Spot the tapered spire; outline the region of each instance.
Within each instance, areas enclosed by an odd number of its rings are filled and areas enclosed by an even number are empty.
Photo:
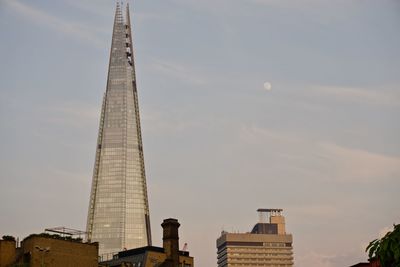
[[[128,33],[127,36],[127,44],[128,52],[130,56],[129,60],[131,61],[129,62],[132,67],[132,73],[134,82],[136,79],[135,68],[134,51],[133,42],[133,38],[131,24],[129,8],[129,3],[127,3],[126,8],[126,28]]]
[[[87,224],[88,240],[99,242],[99,254],[114,253],[122,250],[151,245],[150,221],[142,141],[137,91],[134,63],[133,47],[129,11],[129,5],[126,6],[126,13],[125,22],[122,12],[122,5],[117,1],[115,14],[106,91],[103,102],[99,130],[92,184]]]

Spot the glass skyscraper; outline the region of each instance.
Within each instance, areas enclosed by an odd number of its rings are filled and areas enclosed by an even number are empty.
[[[125,19],[122,13],[122,8],[117,2],[113,31],[106,91],[103,99],[93,175],[87,222],[87,238],[92,242],[99,242],[99,255],[117,252],[122,250],[151,245],[151,238],[149,212],[140,122],[134,62],[132,38],[129,12],[129,8],[127,4]]]

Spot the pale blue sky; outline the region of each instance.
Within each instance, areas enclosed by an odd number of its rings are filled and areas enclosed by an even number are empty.
[[[293,234],[296,266],[326,267],[347,266],[366,259],[364,247],[392,224],[400,222],[399,202],[400,180],[400,34],[400,1],[344,0],[168,0],[136,1],[133,5],[134,40],[136,47],[136,64],[153,237],[154,245],[161,245],[161,223],[164,218],[177,217],[181,223],[181,247],[186,241],[198,267],[216,266],[215,240],[223,230],[248,232],[257,220],[256,208],[283,208],[287,222],[287,230]],[[71,0],[47,1],[0,0],[0,234],[12,234],[22,238],[33,232],[41,232],[45,227],[63,226],[84,229],[85,225],[101,102],[105,87],[115,1]],[[263,90],[263,82],[272,83],[272,91]]]

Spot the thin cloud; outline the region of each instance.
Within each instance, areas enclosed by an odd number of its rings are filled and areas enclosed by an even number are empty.
[[[351,87],[324,86],[323,86],[317,86],[312,88],[313,93],[324,95],[335,98],[342,101],[360,102],[362,103],[374,105],[385,105],[396,106],[400,105],[400,95],[398,92],[387,90],[375,90],[363,88]]]
[[[151,134],[159,134],[164,135],[169,134],[174,135],[192,129],[198,128],[204,126],[204,122],[200,120],[191,120],[184,117],[182,113],[176,111],[156,110],[150,110],[142,114],[143,125],[143,129],[146,133]]]
[[[301,204],[291,206],[287,206],[287,208],[291,210],[290,211],[292,216],[298,215],[304,218],[305,222],[306,222],[311,218],[318,218],[318,217],[335,219],[342,215],[343,212],[339,206],[335,203],[331,203],[327,204],[323,203],[312,203],[314,204],[304,205],[299,205]]]
[[[82,0],[78,1],[74,0],[67,0],[65,3],[79,10],[101,16],[106,17],[110,16],[110,10],[108,5],[106,5],[107,1],[102,0],[104,1],[97,0],[95,3],[91,0]]]
[[[278,1],[274,0],[247,0],[248,2],[261,5],[274,6],[283,7],[287,8],[300,7],[308,4],[309,5],[311,4],[320,5],[330,1],[324,0],[326,1],[317,0],[319,1],[313,0],[291,1],[292,0],[282,0]]]
[[[22,17],[26,18],[33,22],[41,25],[55,31],[60,32],[67,34],[76,39],[89,43],[98,47],[104,47],[104,42],[96,36],[88,29],[79,24],[69,21],[63,20],[55,16],[49,14],[39,9],[29,5],[20,2],[16,0],[5,0],[4,2],[9,8]]]
[[[59,103],[58,105],[50,106],[45,107],[39,110],[44,114],[47,114],[47,116],[42,116],[45,122],[57,125],[68,125],[71,127],[79,127],[77,128],[85,127],[89,124],[98,123],[100,112],[100,107],[88,105],[87,103],[73,103]]]
[[[316,140],[306,136],[283,131],[253,126],[246,127],[244,125],[241,130],[241,136],[243,141],[250,145],[265,146],[274,150],[276,155],[281,161],[284,160],[293,168],[298,168],[316,176],[319,179],[326,179],[340,183],[356,182],[371,183],[392,179],[400,174],[400,158],[384,154],[369,151],[363,148],[351,148],[323,140]],[[329,172],[325,172],[328,168]]]
[[[140,12],[142,13],[136,13],[131,15],[131,17],[133,17],[139,21],[170,21],[174,19],[173,17],[168,14],[160,14],[148,12],[146,13]],[[132,13],[132,10],[131,11]]]
[[[193,84],[199,85],[203,84],[207,83],[206,82],[205,78],[197,74],[193,69],[193,67],[175,62],[159,60],[155,60],[151,67],[158,72],[160,72],[166,75],[171,76],[179,80]]]
[[[360,149],[355,149],[341,146],[331,143],[320,143],[320,146],[323,150],[324,154],[328,157],[328,161],[331,162],[331,169],[336,180],[347,182],[351,181],[362,182],[372,182],[377,180],[381,181],[385,179],[389,179],[398,176],[400,173],[400,158],[377,153],[375,153]]]

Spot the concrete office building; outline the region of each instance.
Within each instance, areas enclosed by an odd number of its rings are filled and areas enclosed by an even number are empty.
[[[276,266],[283,267],[293,267],[293,258],[292,235],[286,233],[285,224],[285,219],[282,213],[282,209],[258,209],[260,217],[260,221],[255,225],[250,233],[230,233],[223,231],[217,241],[218,267],[233,267],[238,266],[259,267],[263,266],[268,267]]]
[[[91,191],[87,222],[87,237],[90,242],[99,242],[99,255],[116,253],[123,250],[151,245],[150,221],[142,141],[140,122],[136,79],[130,18],[128,4],[126,8],[126,16],[122,15],[122,6],[117,3],[113,29],[107,84],[102,106]]]

